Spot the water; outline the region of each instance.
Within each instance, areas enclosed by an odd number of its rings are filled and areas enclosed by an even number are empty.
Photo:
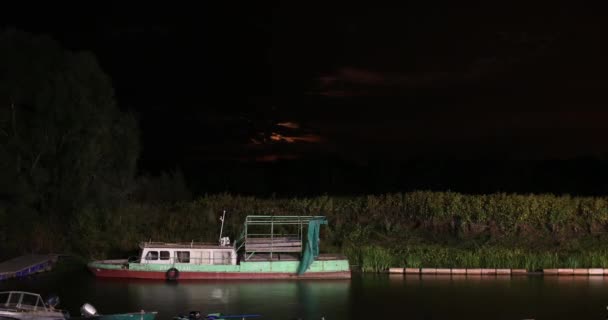
[[[159,311],[158,319],[167,320],[178,314],[185,314],[192,310],[199,310],[204,314],[213,312],[234,313],[258,313],[264,315],[263,319],[328,319],[468,319],[606,319],[608,300],[608,277],[552,277],[532,276],[502,277],[427,276],[377,275],[354,275],[352,280],[260,281],[196,281],[172,283],[146,280],[113,280],[94,278],[82,265],[63,262],[56,271],[24,279],[0,282],[0,290],[25,290],[39,293],[43,295],[56,294],[61,298],[61,307],[69,310],[72,315],[78,315],[79,308],[85,301],[93,304],[101,314],[138,311],[142,309]]]

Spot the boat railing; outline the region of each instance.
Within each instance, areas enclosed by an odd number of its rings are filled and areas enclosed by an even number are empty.
[[[265,252],[275,252],[279,253],[286,252],[302,252],[302,241],[297,234],[289,235],[285,235],[270,237],[267,235],[249,234],[245,241],[245,252],[256,252],[260,253]]]
[[[239,249],[244,246],[245,256],[245,260],[249,260],[254,255],[258,253],[270,253],[271,260],[273,253],[301,253],[303,250],[303,242],[305,238],[304,229],[314,220],[320,220],[326,222],[326,216],[286,216],[264,215],[251,215],[246,217],[242,237],[243,241]]]
[[[246,217],[245,224],[250,226],[253,225],[266,225],[264,226],[273,225],[303,225],[308,224],[309,221],[317,219],[326,219],[326,216],[290,216],[268,215],[250,215]]]
[[[21,291],[9,291],[5,292],[0,292],[0,306],[4,306],[6,308],[13,308],[17,310],[33,311],[37,311],[39,309],[48,310],[40,295],[33,293]]]
[[[193,242],[195,241],[180,243],[162,242],[158,242],[147,241],[143,242],[140,242],[139,246],[142,249],[146,248],[161,247],[187,248],[194,248],[202,246],[217,246],[217,244],[215,243],[203,242]]]

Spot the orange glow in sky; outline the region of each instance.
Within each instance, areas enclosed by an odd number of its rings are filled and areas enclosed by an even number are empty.
[[[293,129],[297,129],[301,126],[297,123],[293,122],[281,122],[276,124],[279,126],[280,126]]]
[[[270,137],[271,140],[279,142],[285,142],[289,143],[302,142],[317,143],[321,141],[322,140],[320,136],[315,135],[295,136],[285,136],[275,132],[274,131]]]

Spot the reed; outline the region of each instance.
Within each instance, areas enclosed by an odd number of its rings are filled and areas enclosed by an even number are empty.
[[[361,268],[363,272],[380,272],[388,270],[393,264],[394,258],[390,251],[384,248],[376,246],[364,246],[361,251]]]
[[[484,247],[475,249],[466,249],[450,247],[442,247],[434,245],[416,245],[403,250],[398,248],[388,249],[375,246],[368,246],[358,249],[353,247],[346,253],[352,261],[361,261],[363,270],[367,272],[379,272],[392,267],[417,268],[510,268],[524,269],[531,271],[538,271],[543,269],[564,268],[604,268],[608,263],[608,252],[604,250],[570,253],[535,251],[519,248]]]

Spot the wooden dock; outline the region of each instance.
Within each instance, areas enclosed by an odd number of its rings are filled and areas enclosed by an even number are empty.
[[[527,275],[536,274],[548,276],[608,276],[608,268],[569,268],[543,269],[536,271],[529,271],[525,269],[505,269],[469,268],[404,268],[398,267],[400,268],[389,268],[387,273],[394,274],[420,274],[424,275],[429,274],[441,274],[464,275]]]
[[[57,260],[57,255],[43,255],[31,254],[29,255],[25,255],[0,263],[0,281],[11,278],[18,278],[27,276],[33,274],[51,270],[52,266]]]

